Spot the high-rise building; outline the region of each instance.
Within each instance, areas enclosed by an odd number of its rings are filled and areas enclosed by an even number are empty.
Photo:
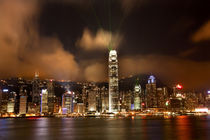
[[[41,102],[40,107],[41,105],[41,112],[40,110],[41,114],[49,113],[48,112],[48,93],[47,89],[42,89],[41,98]]]
[[[204,92],[199,92],[201,93],[197,93],[197,95],[199,107],[204,107],[205,106],[206,98],[206,93]],[[208,93],[208,92],[207,91],[207,93]],[[209,93],[210,95],[210,92]],[[210,109],[209,108],[209,110],[210,110]]]
[[[102,112],[108,112],[109,110],[109,99],[108,88],[104,87],[102,87],[101,89],[100,87],[101,96],[102,108]]]
[[[97,107],[96,109],[97,105],[96,102],[97,104],[96,100],[97,94],[97,90],[95,86],[95,88],[93,87],[89,90],[88,95],[88,111],[97,111]]]
[[[134,89],[134,110],[138,110],[141,109],[141,87],[139,83],[139,82],[138,78],[135,86]]]
[[[89,112],[96,111],[94,112],[98,111],[101,106],[100,104],[101,102],[100,103],[100,98],[98,90],[99,89],[96,85],[95,83],[89,83],[91,84],[86,84],[83,88],[83,96],[82,98],[84,99],[82,99],[85,106],[85,111],[87,112],[91,111]]]
[[[179,112],[183,111],[185,106],[184,107],[185,103],[185,100],[186,102],[185,96],[182,89],[183,88],[182,85],[178,84],[174,87],[173,88],[173,94],[171,99],[170,97],[170,107],[171,111],[175,112]]]
[[[156,90],[157,94],[157,107],[159,108],[163,108],[167,106],[165,105],[168,100],[169,102],[169,97],[168,92],[166,87],[161,87],[163,88],[157,88],[157,92]]]
[[[6,113],[7,111],[7,106],[9,101],[9,97],[10,93],[9,94],[9,89],[5,89],[7,88],[3,89],[2,88],[1,97],[1,102],[0,100],[1,104],[0,110],[1,108],[0,112],[2,113]]]
[[[84,109],[86,113],[88,110],[88,93],[87,86],[86,82],[83,86],[82,93],[82,101],[84,104],[84,108],[86,109]]]
[[[49,80],[47,83],[48,98],[48,111],[51,115],[54,111],[54,109],[55,97],[53,84],[53,80]]]
[[[210,112],[210,90],[206,92],[208,93],[205,94],[205,105],[209,110]]]
[[[118,63],[117,54],[116,50],[110,50],[109,55],[109,67],[108,65],[109,73],[108,71],[109,77],[109,112],[118,112],[120,110],[119,107],[119,95],[118,91],[119,93],[118,78]]]
[[[10,92],[9,95],[9,97],[7,105],[7,112],[10,113],[14,113],[15,106],[16,94],[15,92]]]
[[[1,114],[2,102],[2,89],[0,87],[0,114]]]
[[[98,112],[102,112],[102,92],[100,87],[98,86],[96,86],[94,90],[96,93],[96,111]],[[103,110],[103,112],[104,112],[104,111]]]
[[[198,108],[199,103],[198,105],[198,100],[197,96],[195,92],[189,92],[185,93],[183,97],[185,97],[184,107],[186,107],[184,109],[190,110],[194,110],[197,106]]]
[[[20,93],[20,97],[19,110],[19,114],[26,114],[26,113],[27,109],[26,111],[27,107],[27,91],[23,89],[23,86],[21,86]]]
[[[37,105],[41,104],[40,103],[41,98],[40,97],[41,92],[40,85],[39,75],[36,71],[34,79],[32,83],[32,102]]]
[[[146,106],[149,108],[156,108],[157,106],[157,102],[156,87],[156,80],[154,76],[152,75],[151,74],[148,80],[148,83],[146,85],[146,100],[147,100],[146,102]]]
[[[129,91],[125,91],[121,93],[122,95],[122,106],[121,111],[129,111],[134,109],[134,104],[132,103],[133,101],[133,91],[131,90],[127,90]]]
[[[74,92],[68,91],[64,93],[62,97],[62,113],[65,114],[73,113],[74,106],[72,105],[74,105],[73,101],[74,97]]]
[[[62,101],[61,97],[55,97],[54,108],[54,112],[52,113],[59,113],[59,110],[61,114],[61,109]]]

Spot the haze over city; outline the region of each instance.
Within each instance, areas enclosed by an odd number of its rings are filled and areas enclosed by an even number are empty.
[[[20,77],[32,78],[35,71],[39,71],[41,77],[45,78],[64,79],[69,79],[75,81],[108,81],[108,72],[107,68],[108,60],[108,50],[111,41],[111,48],[118,50],[119,64],[119,74],[120,78],[138,74],[154,74],[165,83],[169,85],[180,82],[187,88],[192,89],[207,89],[210,82],[210,75],[209,71],[210,65],[209,51],[210,29],[209,1],[194,1],[190,0],[182,1],[172,1],[162,0],[157,2],[149,0],[130,0],[102,1],[86,0],[62,0],[58,1],[54,0],[49,1],[33,0],[28,1],[24,0],[0,0],[0,7],[0,78],[16,77]]]

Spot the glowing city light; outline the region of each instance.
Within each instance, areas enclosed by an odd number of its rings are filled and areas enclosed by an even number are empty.
[[[94,107],[93,109],[91,106],[90,111],[94,111]]]
[[[182,89],[184,87],[182,85],[178,84],[176,86],[177,89]]]
[[[169,101],[166,101],[165,105],[168,106],[169,105]]]
[[[196,107],[195,112],[204,112],[208,113],[208,108],[197,108]]]
[[[155,83],[155,77],[152,75],[151,74],[148,80],[148,83]]]
[[[176,93],[176,97],[182,97],[182,94],[178,93],[177,95]]]
[[[42,89],[42,94],[48,91],[47,90],[47,89]]]
[[[8,92],[10,90],[6,89],[3,89],[3,92]]]
[[[118,68],[117,51],[115,50],[111,50],[109,53],[109,66],[108,64],[109,72],[109,112],[118,112],[118,105],[119,105],[117,100],[116,100],[118,97],[118,89],[119,91],[118,82]]]

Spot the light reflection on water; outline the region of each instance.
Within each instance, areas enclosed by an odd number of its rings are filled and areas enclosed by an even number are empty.
[[[121,140],[150,139],[176,139],[180,140],[203,139],[210,139],[210,117],[199,117],[179,116],[179,117],[167,119],[161,118],[148,118],[150,117],[142,118],[79,118],[44,118],[22,119],[0,119],[0,140],[15,139],[30,140],[28,139],[36,140],[40,140],[63,139],[61,140],[70,139],[90,139],[94,139],[107,140],[105,139],[117,140],[117,139]]]

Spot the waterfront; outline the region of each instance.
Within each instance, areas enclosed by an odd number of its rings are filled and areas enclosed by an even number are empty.
[[[26,140],[30,139],[35,140],[39,139],[40,140],[63,139],[61,140],[70,139],[87,139],[98,139],[102,140],[108,139],[112,140],[141,139],[178,139],[182,140],[195,139],[210,139],[210,116],[195,117],[185,116],[178,116],[174,118],[166,119],[159,117],[147,117],[131,118],[133,117],[125,118],[28,118],[0,119],[0,139],[3,140],[12,139],[10,140],[17,139]]]

